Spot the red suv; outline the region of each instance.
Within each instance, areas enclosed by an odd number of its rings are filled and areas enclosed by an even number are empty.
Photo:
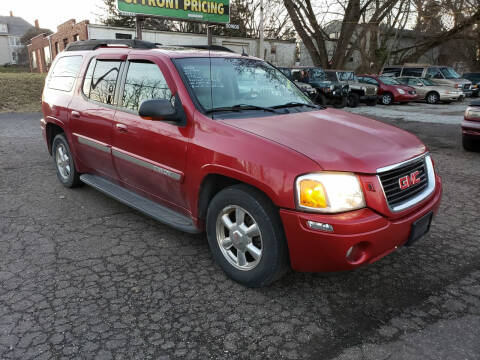
[[[229,277],[248,286],[263,286],[277,279],[290,268],[299,271],[335,271],[352,269],[377,260],[403,245],[410,245],[429,230],[433,215],[438,209],[442,191],[441,180],[435,173],[431,155],[416,136],[387,124],[333,109],[327,109],[313,104],[303,92],[280,71],[262,60],[225,51],[159,46],[146,42],[124,41],[126,47],[111,41],[75,42],[57,57],[47,78],[43,98],[43,135],[54,160],[60,182],[69,188],[85,183],[154,218],[177,229],[192,233],[205,231],[214,258]]]
[[[387,76],[375,75],[358,75],[359,82],[364,83],[370,84],[374,85],[378,87],[378,95],[380,103],[384,105],[390,105],[394,103],[403,103],[403,104],[420,99],[414,88],[402,84],[395,79]]]

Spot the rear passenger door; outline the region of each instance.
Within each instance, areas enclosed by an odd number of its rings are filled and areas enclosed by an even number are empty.
[[[90,173],[95,173],[113,179],[117,177],[113,164],[111,153],[113,120],[115,114],[118,95],[117,83],[123,62],[122,56],[110,55],[106,57],[92,58],[85,73],[83,83],[71,104],[71,123],[77,158]]]
[[[126,65],[119,107],[115,117],[115,123],[113,129],[113,146],[112,151],[114,163],[121,180],[129,186],[149,197],[182,213],[186,213],[185,195],[183,189],[183,181],[189,132],[191,125],[190,121],[184,126],[169,122],[148,120],[138,116],[138,110],[142,101],[150,99],[166,99],[173,102],[173,95],[176,95],[176,89],[165,64],[155,57],[142,56],[141,58],[135,57],[130,57]]]

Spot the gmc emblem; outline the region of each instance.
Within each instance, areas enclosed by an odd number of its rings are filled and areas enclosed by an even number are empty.
[[[417,176],[421,173],[419,171],[415,171],[409,175],[402,177],[399,180],[399,186],[401,190],[405,190],[414,185],[420,182],[420,180]]]

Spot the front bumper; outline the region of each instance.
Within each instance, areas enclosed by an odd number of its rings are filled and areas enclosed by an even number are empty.
[[[280,214],[284,227],[289,249],[291,265],[295,271],[312,272],[327,272],[349,270],[368,263],[372,263],[381,258],[405,244],[408,239],[412,223],[432,211],[436,213],[439,207],[442,191],[441,179],[437,176],[436,188],[433,194],[418,208],[400,218],[390,219],[368,208],[346,213],[330,215],[306,213],[281,209]],[[334,232],[328,232],[317,230],[313,230],[307,225],[307,221],[312,221],[330,224],[334,227]],[[351,261],[347,259],[347,252],[354,244],[362,248],[363,254],[359,261]]]
[[[467,137],[470,138],[480,141],[480,122],[474,121],[463,120],[462,125],[461,123],[462,131],[462,135]]]

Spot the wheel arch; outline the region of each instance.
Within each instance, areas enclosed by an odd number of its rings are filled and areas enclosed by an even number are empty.
[[[54,137],[61,133],[65,133],[65,131],[63,127],[56,123],[51,122],[47,122],[46,127],[45,126],[47,144],[50,155],[52,155],[52,148]]]

